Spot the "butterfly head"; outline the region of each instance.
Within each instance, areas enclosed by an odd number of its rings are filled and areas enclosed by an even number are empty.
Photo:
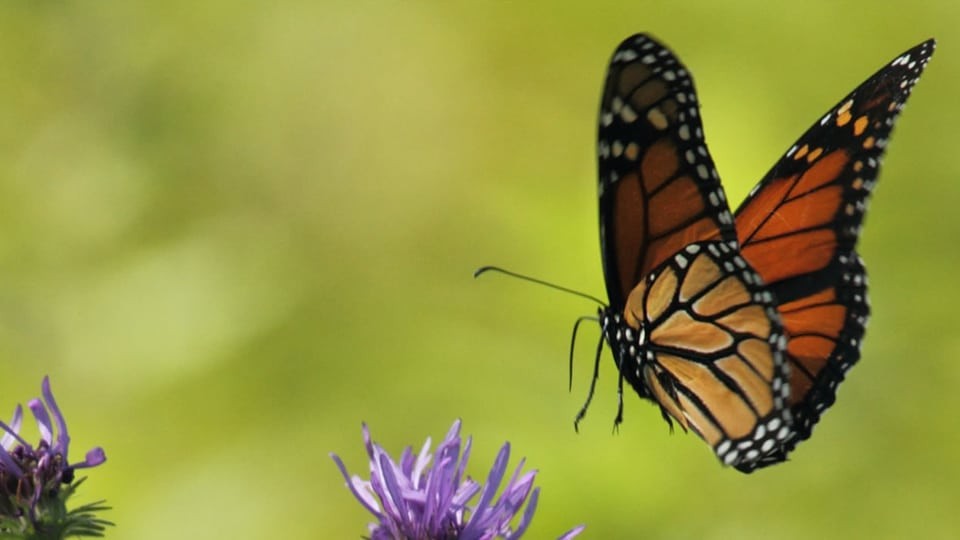
[[[646,397],[649,393],[642,383],[642,367],[649,354],[647,344],[648,331],[643,318],[635,318],[629,310],[623,312],[610,307],[599,309],[599,318],[605,340],[613,353],[618,369],[628,381],[642,397]]]

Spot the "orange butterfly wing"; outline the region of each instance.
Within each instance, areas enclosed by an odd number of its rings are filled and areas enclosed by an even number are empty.
[[[706,240],[734,241],[736,237],[731,215],[713,163],[705,145],[693,83],[686,69],[670,51],[647,35],[631,36],[616,49],[609,66],[600,106],[598,139],[600,228],[602,257],[609,301],[613,309],[622,310],[630,291],[654,268],[690,243]]]
[[[779,457],[760,466],[781,461],[798,442],[808,438],[821,413],[835,401],[835,390],[848,370],[859,358],[859,349],[869,313],[864,266],[855,249],[865,211],[894,122],[935,48],[931,39],[897,57],[842,100],[796,142],[751,193],[734,215],[742,254],[758,272],[775,296],[788,338],[787,357],[791,365],[791,403],[798,433]]]

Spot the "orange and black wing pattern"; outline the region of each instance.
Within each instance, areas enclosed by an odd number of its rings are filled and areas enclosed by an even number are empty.
[[[670,50],[648,36],[641,34],[630,37],[618,46],[609,65],[600,106],[598,139],[600,228],[602,257],[610,307],[622,311],[630,291],[654,268],[693,242],[708,240],[736,241],[736,235],[731,214],[714,165],[705,145],[696,94],[690,74]]]
[[[935,48],[931,39],[903,53],[846,96],[800,138],[751,193],[734,215],[742,255],[759,274],[774,296],[788,338],[786,352],[791,371],[790,398],[797,434],[779,454],[760,466],[781,461],[796,443],[807,438],[822,412],[834,402],[836,387],[843,381],[845,373],[860,357],[860,345],[869,313],[864,266],[855,249],[868,201],[893,124]]]
[[[630,294],[623,315],[613,313],[603,320],[609,343],[620,360],[621,373],[633,386],[658,403],[665,418],[699,434],[714,450],[721,462],[747,471],[777,452],[793,436],[791,410],[785,405],[789,396],[789,368],[783,357],[785,338],[772,295],[736,249],[723,241],[692,243],[655,268]]]

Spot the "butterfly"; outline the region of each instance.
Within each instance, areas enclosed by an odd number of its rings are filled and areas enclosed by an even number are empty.
[[[834,403],[836,388],[858,359],[869,312],[865,267],[855,248],[868,201],[895,120],[933,52],[936,43],[931,39],[901,54],[844,97],[797,140],[732,214],[704,139],[697,98],[690,72],[669,49],[648,35],[638,34],[623,41],[615,50],[607,73],[600,106],[598,140],[600,241],[608,305],[599,311],[603,337],[613,352],[620,376],[621,400],[617,423],[622,419],[622,386],[625,379],[639,396],[657,403],[665,420],[697,434],[708,443],[722,463],[747,472],[783,461],[798,443],[808,438],[824,411]]]

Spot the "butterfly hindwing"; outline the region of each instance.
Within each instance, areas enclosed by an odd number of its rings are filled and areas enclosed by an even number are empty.
[[[860,344],[869,313],[864,266],[855,249],[868,201],[895,120],[935,48],[931,39],[900,55],[845,97],[815,124],[786,153],[736,211],[735,220],[742,253],[762,277],[775,296],[788,338],[787,357],[792,368],[790,403],[795,412],[797,435],[785,449],[784,456],[798,442],[808,438],[822,411],[833,403],[836,389],[848,369],[858,360]]]
[[[690,244],[654,270],[630,293],[622,319],[615,317],[612,322],[617,328],[612,344],[626,361],[620,368],[632,386],[641,388],[660,405],[664,416],[676,420],[682,428],[692,430],[707,442],[725,464],[750,469],[758,461],[778,451],[792,435],[790,411],[786,404],[789,394],[789,369],[783,356],[786,342],[772,296],[732,243],[714,241]]]
[[[860,347],[869,314],[865,268],[859,256],[854,253],[839,256],[840,273],[836,283],[813,295],[780,304],[778,309],[789,334],[787,357],[791,366],[791,404],[796,422],[797,436],[785,450],[790,451],[796,443],[808,438],[821,413],[834,402],[836,388],[859,357]]]
[[[693,82],[687,70],[669,50],[648,36],[640,34],[626,39],[616,50],[609,65],[600,107],[598,140],[601,249],[608,294],[612,307],[622,309],[631,290],[652,269],[690,243],[705,240],[734,240],[736,236],[731,215],[712,160],[705,146]]]

